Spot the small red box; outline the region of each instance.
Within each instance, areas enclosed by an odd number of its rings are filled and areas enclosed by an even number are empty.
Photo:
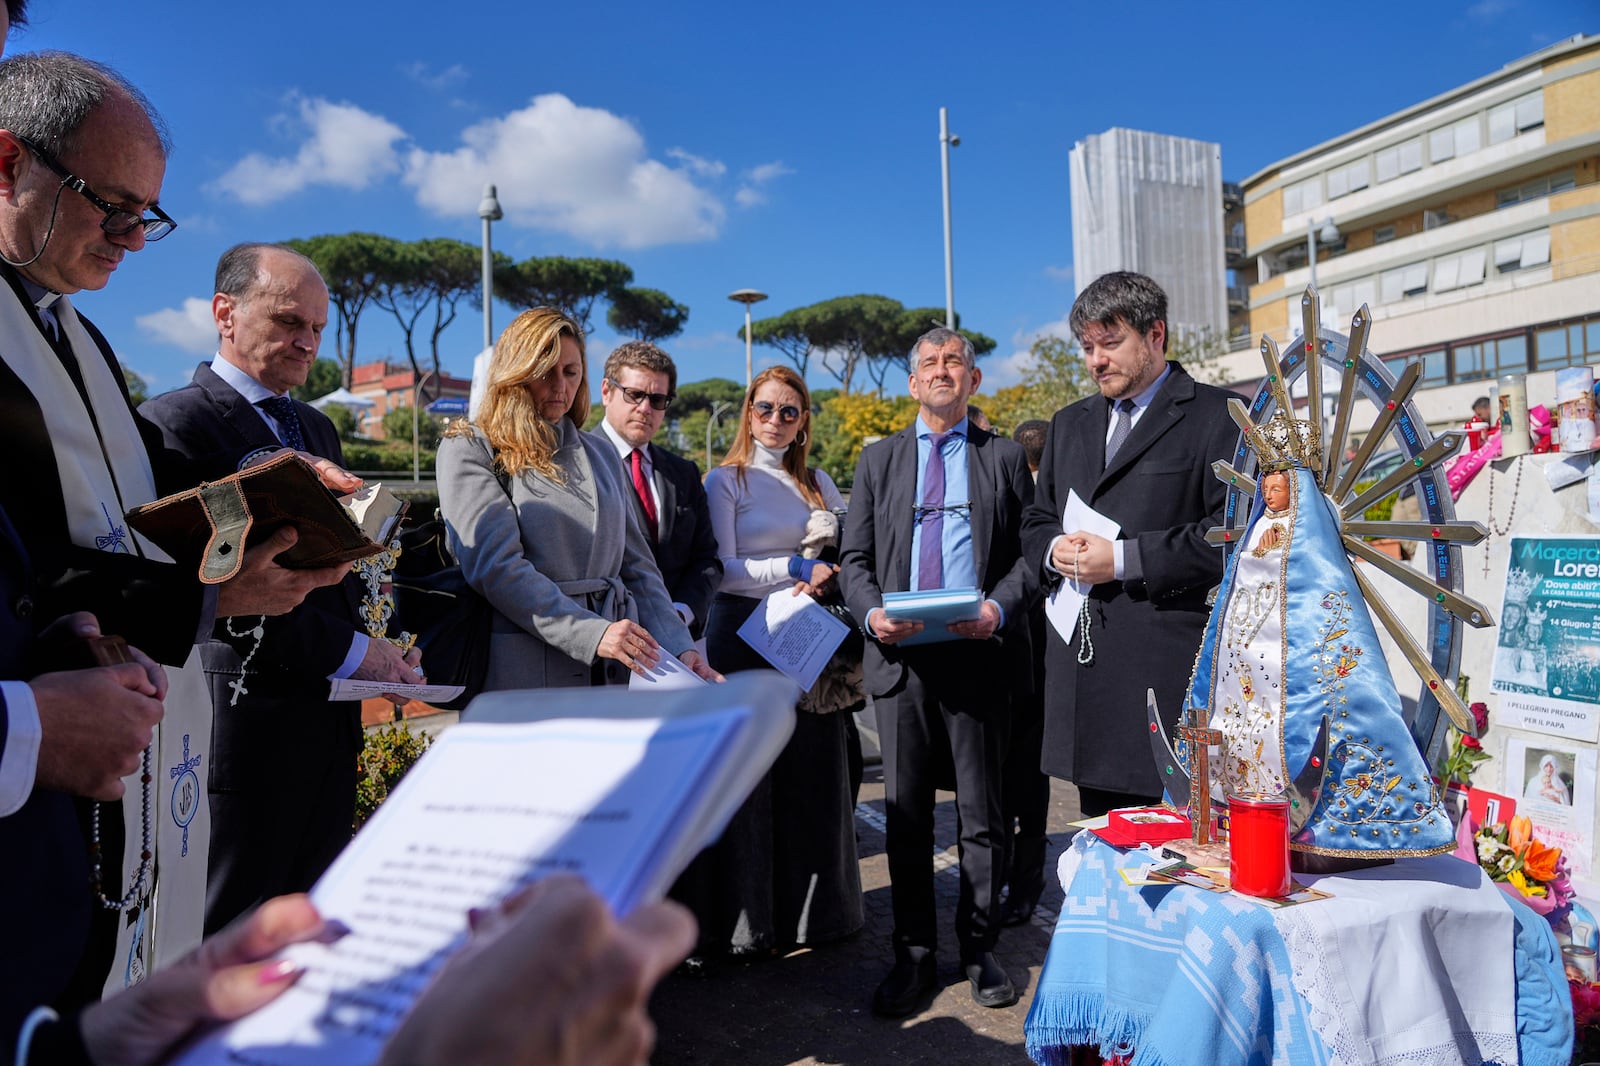
[[[1132,847],[1141,844],[1160,844],[1173,840],[1192,836],[1192,825],[1187,815],[1162,807],[1148,807],[1109,811],[1107,826],[1092,831],[1109,843],[1122,847]]]

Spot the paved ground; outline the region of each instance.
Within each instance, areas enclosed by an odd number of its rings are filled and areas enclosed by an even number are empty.
[[[1025,1064],[1023,1025],[1062,895],[1053,875],[1057,858],[1069,840],[1066,824],[1080,816],[1074,787],[1053,781],[1047,890],[1032,924],[1005,930],[996,953],[1022,995],[1016,1006],[989,1010],[974,1004],[952,942],[940,954],[940,992],[923,1014],[896,1021],[875,1018],[869,1010],[872,992],[892,964],[890,899],[883,831],[883,782],[878,766],[869,765],[855,818],[866,908],[866,928],[852,940],[758,962],[724,960],[711,977],[670,976],[658,990],[651,1008],[660,1032],[653,1066],[809,1066],[816,1064],[927,1066]],[[954,795],[940,792],[936,822],[936,881],[941,917],[941,936],[953,941],[953,913],[957,893]]]

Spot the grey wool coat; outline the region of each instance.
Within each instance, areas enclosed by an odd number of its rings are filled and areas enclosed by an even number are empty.
[[[608,625],[626,617],[643,624],[667,654],[680,655],[692,646],[691,636],[672,606],[643,527],[631,505],[621,466],[610,443],[589,436],[563,417],[555,462],[566,477],[563,485],[531,471],[509,480],[509,494],[496,470],[488,440],[481,434],[447,437],[439,446],[437,462],[441,508],[451,544],[467,581],[496,609],[490,639],[487,690],[590,685],[597,648]]]

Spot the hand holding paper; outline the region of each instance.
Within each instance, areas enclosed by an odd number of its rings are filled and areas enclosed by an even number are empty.
[[[1066,642],[1072,640],[1081,607],[1089,591],[1096,582],[1083,567],[1084,559],[1079,564],[1081,584],[1073,584],[1070,560],[1065,567],[1059,565],[1054,552],[1051,563],[1065,579],[1045,601],[1046,618]],[[1113,520],[1092,510],[1073,489],[1064,508],[1062,524],[1063,534],[1092,534],[1106,542],[1114,541],[1120,532],[1120,525]],[[1057,548],[1070,541],[1056,541]],[[1111,580],[1110,576],[1100,580]]]

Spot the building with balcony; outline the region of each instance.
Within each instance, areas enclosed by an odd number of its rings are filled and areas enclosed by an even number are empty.
[[[1408,361],[1423,364],[1421,410],[1435,428],[1460,423],[1475,396],[1488,393],[1491,380],[1506,373],[1528,373],[1531,404],[1553,396],[1554,369],[1600,361],[1600,36],[1584,35],[1562,41],[1466,84],[1271,165],[1241,183],[1247,282],[1243,303],[1249,331],[1231,334],[1238,350],[1226,357],[1225,373],[1243,389],[1262,375],[1256,345],[1264,332],[1281,342],[1299,332],[1301,292],[1314,281],[1323,300],[1323,325],[1345,332],[1352,313],[1365,302],[1374,318],[1370,344],[1398,373]]]
[[[1120,127],[1080,140],[1070,151],[1071,203],[1074,275],[1079,292],[1097,276],[1120,269],[1147,274],[1161,284],[1169,296],[1169,324],[1175,332],[1224,336],[1229,322],[1227,280],[1225,270],[1224,188],[1218,144]],[[1241,256],[1244,251],[1242,226],[1236,240]]]

